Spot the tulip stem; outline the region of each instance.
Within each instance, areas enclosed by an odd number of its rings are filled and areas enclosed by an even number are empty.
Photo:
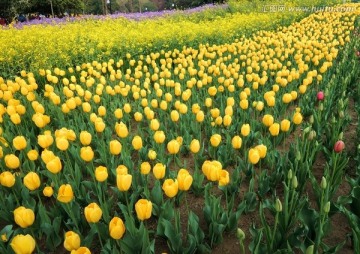
[[[75,216],[72,209],[70,205],[70,203],[66,203],[65,206],[67,209],[65,210],[68,210],[68,213],[71,219],[75,225],[76,229],[80,232],[77,221],[75,218]]]
[[[95,223],[95,225],[97,232],[100,243],[100,244],[103,250],[103,245],[100,232],[99,228],[97,223]]]
[[[37,252],[38,253],[42,253],[38,244],[35,243],[36,248]],[[36,239],[36,237],[34,233],[33,228],[30,228],[31,235],[35,238],[33,239]]]

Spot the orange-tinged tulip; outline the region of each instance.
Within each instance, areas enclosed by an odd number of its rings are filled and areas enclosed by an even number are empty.
[[[100,182],[104,182],[108,177],[108,172],[106,167],[102,166],[98,166],[97,168],[96,166],[95,172],[95,176],[96,180]]]
[[[128,174],[117,174],[116,180],[117,182],[117,186],[120,191],[128,191],[131,186],[132,182],[132,175]]]
[[[178,153],[180,149],[180,145],[178,141],[176,140],[170,140],[172,141],[168,142],[167,147],[168,152],[171,154],[176,154]]]
[[[64,248],[68,251],[77,250],[80,246],[80,241],[81,243],[80,236],[78,234],[72,231],[67,231],[65,234],[65,239],[63,244]]]
[[[177,178],[178,186],[179,190],[186,191],[191,187],[193,181],[193,177],[190,174],[186,169],[180,169],[178,173]]]
[[[126,230],[125,225],[122,219],[118,217],[113,217],[109,224],[109,233],[112,238],[116,240],[121,239],[123,236]]]
[[[118,155],[120,154],[122,150],[122,146],[120,142],[117,140],[112,140],[109,145],[110,147],[110,153],[113,155]]]
[[[57,200],[63,203],[68,203],[72,201],[74,197],[73,191],[71,185],[67,184],[62,184],[64,185],[61,185],[58,191],[58,193]]]
[[[36,244],[36,243],[33,237],[30,235],[29,234],[25,235],[19,234],[20,235],[16,235],[12,240],[10,244],[11,247],[15,253],[16,254],[31,254],[35,250]]]
[[[153,168],[153,173],[156,179],[160,179],[164,178],[166,169],[166,166],[161,163],[157,163]]]
[[[20,165],[20,161],[18,157],[16,155],[12,154],[8,154],[6,155],[5,155],[4,159],[6,167],[8,167],[10,169],[15,169],[19,167]]]
[[[13,139],[13,145],[16,150],[22,150],[26,148],[27,144],[26,140],[24,136],[18,136]]]
[[[26,228],[30,226],[34,223],[35,219],[35,215],[33,211],[33,210],[23,207],[25,206],[20,206],[13,211],[14,216],[14,220],[16,223],[18,225],[23,228]]]
[[[142,221],[150,218],[151,217],[152,209],[152,202],[146,199],[141,199],[137,201],[135,205],[135,209],[138,219]]]
[[[162,188],[166,195],[167,196],[170,198],[175,197],[178,192],[178,183],[176,179],[175,181],[172,179],[166,179],[163,184],[162,187]]]
[[[40,178],[38,174],[34,172],[30,172],[24,177],[23,181],[24,185],[31,191],[35,190],[40,187],[41,182]]]
[[[94,155],[94,153],[91,147],[89,146],[85,146],[87,147],[82,147],[80,151],[80,156],[84,161],[89,162],[93,159]]]
[[[96,223],[100,220],[102,216],[102,212],[101,208],[97,204],[93,202],[94,203],[90,203],[87,207],[85,207],[84,211],[85,217],[87,221],[87,222],[92,223]]]
[[[16,180],[15,181],[15,177],[11,172],[7,171],[5,171],[0,174],[0,183],[1,185],[9,188],[13,186],[14,185]]]

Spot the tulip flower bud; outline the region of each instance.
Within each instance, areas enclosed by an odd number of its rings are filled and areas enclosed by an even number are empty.
[[[282,205],[281,201],[277,198],[275,204],[275,208],[276,212],[282,212]]]
[[[343,132],[341,132],[338,137],[339,140],[342,140],[343,138]]]
[[[324,212],[327,213],[329,213],[330,209],[330,204],[331,206],[330,201],[329,201],[325,204],[324,208]]]
[[[344,107],[344,103],[342,99],[339,100],[339,105],[342,110]]]
[[[311,130],[308,136],[308,140],[313,140],[316,136],[316,132],[313,130]]]
[[[346,117],[345,116],[344,111],[341,110],[339,113],[339,117],[342,118]]]
[[[341,140],[340,140],[336,142],[334,146],[334,150],[336,153],[340,153],[345,147],[345,143]]]
[[[162,187],[163,190],[167,197],[172,198],[177,195],[179,189],[178,187],[178,183],[176,179],[175,181],[172,179],[166,179],[163,184]]]
[[[320,103],[319,108],[320,111],[323,111],[324,108],[323,103]]]
[[[292,179],[293,178],[293,174],[292,169],[289,169],[287,176],[288,179]]]
[[[67,184],[62,184],[64,185],[61,185],[58,191],[58,193],[57,200],[63,203],[68,203],[72,201],[74,197],[73,191],[71,185]]]
[[[317,93],[317,99],[320,101],[324,100],[325,95],[324,92],[320,91]]]
[[[314,245],[310,245],[306,250],[305,254],[313,254],[314,252]]]
[[[310,132],[311,128],[309,125],[308,127],[306,127],[303,131],[304,134],[306,134]]]
[[[108,177],[108,172],[106,167],[102,166],[98,166],[97,168],[96,166],[95,173],[95,177],[98,182],[104,182]]]
[[[325,190],[327,186],[327,182],[325,177],[323,175],[321,182],[321,184],[320,185],[323,190]]]
[[[334,117],[332,117],[331,122],[332,124],[336,124],[337,123],[337,119]]]
[[[43,190],[43,195],[47,197],[51,197],[53,195],[53,191],[54,192],[52,187],[50,186],[46,186]]]
[[[298,183],[297,176],[295,175],[292,180],[292,186],[295,190],[298,186]]]
[[[5,171],[0,174],[0,183],[1,185],[9,188],[13,186],[14,185],[16,180],[15,181],[15,177],[11,172],[7,171]]]
[[[296,160],[299,161],[301,160],[301,155],[300,151],[297,151],[296,154]]]
[[[244,240],[246,236],[243,230],[239,228],[237,228],[237,239],[238,237],[239,241],[243,241]]]
[[[65,239],[63,244],[65,249],[68,251],[77,250],[80,246],[80,236],[76,233],[72,231],[69,231],[65,233]]]
[[[132,175],[128,174],[117,174],[116,180],[117,182],[117,186],[119,190],[125,192],[123,191],[128,191],[131,186],[132,182]]]
[[[200,148],[200,144],[199,140],[195,139],[193,139],[190,144],[190,151],[195,154],[199,152]]]
[[[309,123],[312,124],[314,123],[314,117],[312,114],[309,118]]]
[[[30,172],[24,177],[23,181],[24,185],[31,191],[38,189],[40,186],[41,182],[40,178],[38,174],[34,172]]]

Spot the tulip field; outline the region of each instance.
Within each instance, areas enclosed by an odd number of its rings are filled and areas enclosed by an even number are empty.
[[[309,13],[226,13],[208,12],[206,20],[199,22],[196,17],[164,17],[130,22],[123,19],[82,20],[66,23],[0,28],[0,97],[0,253],[251,253],[360,253],[360,84],[360,4],[346,3],[347,11],[324,11]],[[122,29],[120,38],[111,30],[112,26]],[[156,26],[163,22],[163,31]]]

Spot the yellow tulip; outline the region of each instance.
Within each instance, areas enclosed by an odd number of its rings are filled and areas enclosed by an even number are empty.
[[[158,144],[162,144],[165,140],[166,137],[163,131],[155,131],[154,135],[153,137],[156,143]]]
[[[98,115],[101,116],[105,116],[106,114],[106,108],[104,106],[100,106],[98,109]]]
[[[70,254],[91,254],[90,250],[86,247],[81,247],[75,250],[72,250]]]
[[[121,119],[123,117],[123,113],[122,109],[119,108],[115,110],[114,113],[114,114],[117,119]]]
[[[64,185],[61,185],[58,191],[58,193],[57,200],[63,203],[68,203],[72,201],[74,197],[73,191],[71,185],[67,184],[62,184]]]
[[[287,93],[285,93],[282,98],[282,101],[286,104],[290,103],[292,101],[292,97],[291,94]]]
[[[126,229],[124,223],[122,219],[118,217],[113,217],[109,223],[109,233],[112,238],[116,240],[120,239],[122,238],[124,234]]]
[[[249,124],[243,124],[241,127],[241,132],[242,136],[246,137],[247,136],[250,134],[251,129]]]
[[[149,162],[142,162],[140,166],[140,170],[141,174],[145,175],[149,174],[151,170],[151,166]]]
[[[127,175],[128,173],[128,168],[124,165],[119,165],[116,169],[116,174],[119,175]]]
[[[273,124],[274,120],[273,116],[269,114],[265,114],[262,119],[262,123],[267,127],[269,127]]]
[[[122,122],[118,123],[116,123],[115,128],[115,130],[117,134],[120,138],[124,138],[128,136],[129,133],[128,130],[127,126]]]
[[[19,167],[20,165],[20,161],[18,157],[16,155],[12,154],[8,154],[6,155],[5,155],[4,159],[6,167],[8,167],[10,169],[15,169]]]
[[[138,151],[139,150],[143,147],[143,145],[142,138],[139,136],[134,136],[134,138],[132,140],[132,145],[134,149]]]
[[[80,246],[80,241],[81,243],[80,236],[78,234],[72,231],[67,231],[65,234],[65,239],[63,244],[64,248],[68,251],[77,250]]]
[[[148,151],[148,158],[151,160],[155,160],[157,156],[157,155],[156,151],[155,151],[151,149]]]
[[[156,119],[152,119],[150,122],[150,126],[151,130],[156,131],[159,129],[160,125],[159,121]]]
[[[219,174],[219,186],[224,186],[228,185],[228,184],[230,181],[229,172],[226,170],[221,170]]]
[[[162,187],[163,190],[167,197],[168,196],[170,198],[175,197],[178,192],[178,183],[176,179],[175,181],[172,179],[166,179],[163,184]]]
[[[223,119],[223,123],[225,127],[230,126],[232,121],[232,117],[229,115],[225,115]]]
[[[172,110],[170,114],[170,117],[173,122],[177,122],[178,121],[180,116],[178,111],[176,110]]]
[[[40,178],[38,174],[34,172],[30,172],[24,177],[23,181],[24,185],[31,191],[35,190],[40,187],[41,182]]]
[[[46,148],[47,148],[52,145],[52,144],[54,140],[52,136],[50,135],[38,135],[38,143],[41,147],[45,149]]]
[[[9,188],[13,186],[14,185],[16,180],[15,181],[15,177],[11,172],[7,171],[5,171],[0,174],[0,183],[1,185]]]
[[[180,149],[180,145],[178,141],[176,140],[170,140],[172,141],[168,142],[167,147],[168,152],[171,154],[176,154],[178,153]]]
[[[30,150],[27,154],[28,159],[32,161],[34,161],[38,159],[38,154],[37,150]]]
[[[166,169],[166,166],[161,163],[157,163],[153,168],[153,173],[156,179],[160,179],[164,178]]]
[[[245,110],[246,109],[248,108],[249,104],[248,100],[247,99],[243,99],[240,101],[240,105],[241,109]]]
[[[15,253],[16,254],[31,254],[35,250],[36,244],[36,243],[33,237],[30,235],[29,234],[25,235],[19,234],[20,235],[16,235],[12,240],[10,244],[11,247]]]
[[[269,130],[272,136],[278,136],[279,134],[280,127],[279,123],[273,123],[269,128]]]
[[[25,206],[20,206],[13,211],[14,216],[14,220],[16,223],[18,225],[23,228],[26,228],[30,226],[34,223],[35,219],[35,215],[33,211],[33,210],[23,207]]]
[[[242,138],[239,136],[237,135],[233,137],[232,140],[232,147],[235,149],[240,149],[242,145]]]
[[[265,158],[267,153],[267,147],[265,145],[262,144],[258,145],[254,148],[258,150],[260,157],[261,158]]]
[[[248,153],[248,159],[251,164],[257,164],[260,159],[260,155],[258,150],[254,148],[251,148]]]
[[[13,145],[16,150],[22,150],[26,148],[27,144],[26,140],[24,136],[18,136],[13,139]]]
[[[45,149],[46,150],[43,150],[41,154],[41,158],[45,164],[46,164],[55,158],[55,156],[53,152],[49,150]]]
[[[93,203],[95,202],[91,203],[86,207],[85,207],[84,211],[85,217],[87,221],[87,222],[92,223],[96,223],[101,219],[102,215],[102,211],[100,207],[95,203]]]
[[[293,120],[294,124],[298,125],[302,123],[303,118],[301,113],[300,112],[296,112],[293,117]]]
[[[193,181],[193,177],[190,174],[186,169],[180,169],[177,175],[177,179],[178,185],[179,190],[186,191],[191,187]]]
[[[97,168],[96,166],[95,173],[95,177],[98,182],[104,182],[108,177],[108,172],[106,167],[102,166],[98,166]]]
[[[61,171],[62,167],[61,161],[59,157],[55,156],[54,158],[47,163],[46,162],[46,167],[51,173],[56,174]]]
[[[82,145],[87,146],[91,143],[92,137],[92,136],[89,132],[85,131],[81,131],[80,136],[80,141]]]
[[[94,155],[94,153],[91,147],[89,146],[84,146],[86,147],[82,147],[80,151],[80,156],[84,161],[89,162],[93,159]]]
[[[125,192],[123,191],[128,191],[131,186],[132,182],[132,175],[128,174],[117,174],[116,180],[117,182],[117,186],[120,191]]]
[[[150,201],[146,199],[141,199],[137,201],[135,205],[135,209],[138,219],[142,221],[150,218],[151,217],[152,209],[152,205],[151,201]]]
[[[47,197],[51,197],[53,195],[53,191],[54,192],[52,187],[50,186],[46,186],[43,190],[43,195]]]
[[[62,151],[66,151],[68,149],[69,145],[69,144],[68,140],[64,137],[58,137],[60,138],[56,138],[56,145],[58,149]]]
[[[285,119],[281,121],[280,125],[281,131],[286,132],[289,130],[291,122],[290,124],[290,121],[287,119]]]
[[[10,118],[11,122],[16,125],[20,124],[21,122],[21,118],[19,114],[17,113],[13,114],[10,116]]]
[[[196,121],[200,123],[204,121],[205,116],[203,110],[202,112],[201,110],[197,112],[196,115]]]
[[[195,139],[193,139],[190,144],[190,151],[195,154],[199,152],[200,148],[200,144],[199,140]]]
[[[118,155],[120,154],[122,150],[122,146],[120,142],[117,140],[112,140],[109,145],[110,147],[110,153],[113,155]]]
[[[97,118],[95,121],[95,129],[98,133],[102,133],[104,130],[106,126],[103,120],[101,119],[103,118]]]

